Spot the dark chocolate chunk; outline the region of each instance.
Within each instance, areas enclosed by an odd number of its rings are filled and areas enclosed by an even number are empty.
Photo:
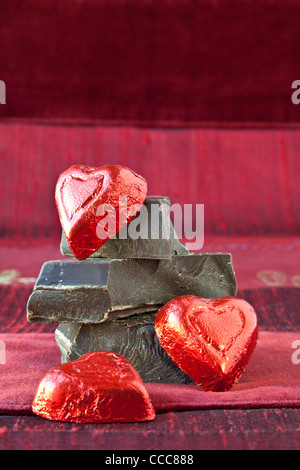
[[[145,314],[140,314],[129,317],[125,319],[119,319],[97,325],[69,324],[60,324],[56,330],[55,337],[58,345],[62,353],[62,363],[77,359],[85,353],[95,351],[108,351],[116,353],[126,358],[137,371],[144,382],[159,382],[185,384],[193,382],[170,358],[161,347],[155,332],[154,327],[156,312]]]
[[[90,256],[90,258],[125,259],[132,258],[155,259],[170,259],[175,255],[185,255],[189,254],[189,250],[179,242],[170,218],[170,201],[167,197],[155,196],[151,196],[146,198],[145,202],[136,218],[119,232],[116,236],[106,241],[102,247]],[[63,256],[73,257],[63,232],[62,236],[60,249]]]
[[[208,298],[216,298],[236,295],[237,287],[230,254],[191,254],[186,256],[176,256],[169,260],[156,260],[134,259],[122,260],[90,259],[83,261],[72,259],[56,261],[50,261],[44,264],[32,294],[29,299],[27,307],[27,317],[30,322],[57,322],[98,323],[115,318],[128,316],[138,311],[142,313],[158,308],[178,296],[190,294]]]

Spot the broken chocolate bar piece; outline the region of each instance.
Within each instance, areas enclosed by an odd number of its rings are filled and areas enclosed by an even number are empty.
[[[120,317],[125,317],[137,312],[142,313],[157,309],[174,298],[183,295],[191,294],[207,298],[216,298],[236,295],[237,287],[230,254],[200,254],[182,256],[176,256],[169,260],[156,260],[134,259],[123,260],[91,259],[83,261],[73,259],[45,262],[27,305],[27,317],[30,322],[53,322],[98,323]]]
[[[192,379],[188,376],[173,362],[160,345],[159,341],[154,328],[155,319],[157,311],[151,313],[135,315],[127,318],[114,320],[96,325],[91,325],[64,323],[60,324],[56,330],[55,337],[58,345],[62,353],[62,362],[64,363],[77,359],[85,353],[93,351],[110,351],[119,354],[127,359],[136,370],[144,382],[157,382],[182,384],[193,383]]]
[[[132,258],[155,259],[170,259],[175,255],[185,255],[189,254],[189,250],[179,242],[169,215],[170,207],[170,201],[168,197],[155,196],[151,196],[146,198],[145,202],[136,218],[111,239],[107,240],[103,246],[89,257],[94,258],[125,259]],[[63,256],[69,257],[73,256],[63,232],[62,236],[60,249]]]

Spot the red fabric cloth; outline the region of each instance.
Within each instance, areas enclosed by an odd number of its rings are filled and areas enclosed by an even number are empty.
[[[268,332],[261,331],[258,345],[244,374],[231,391],[222,393],[204,392],[195,385],[146,384],[150,397],[157,412],[180,411],[184,410],[241,408],[300,407],[300,365],[292,363],[292,354],[298,351],[291,348],[294,342],[300,340],[300,333]],[[53,334],[0,334],[1,345],[0,356],[0,375],[1,379],[0,398],[0,414],[32,414],[31,405],[35,391],[41,378],[48,369],[60,363],[60,352]]]
[[[71,165],[80,163],[95,166],[106,164],[122,164],[136,171],[145,177],[148,183],[148,194],[168,196],[172,204],[205,204],[205,242],[215,235],[236,236],[300,236],[299,192],[300,170],[300,159],[298,155],[300,144],[300,130],[210,129],[146,129],[91,126],[86,127],[26,125],[9,125],[0,125],[0,137],[1,147],[0,170],[4,180],[0,186],[0,236],[4,238],[18,237],[22,239],[58,237],[61,230],[54,199],[55,187],[59,174]],[[195,219],[195,206],[193,212]]]
[[[213,0],[189,1],[150,1],[120,0],[113,2],[106,0],[55,1],[51,0],[10,0],[1,4],[0,36],[3,46],[0,52],[1,79],[7,83],[7,106],[0,106],[0,116],[11,118],[97,120],[102,122],[133,123],[140,125],[180,125],[211,121],[219,122],[250,121],[273,123],[299,121],[299,109],[291,103],[291,83],[299,78],[300,67],[299,62],[300,37],[298,19],[300,15],[300,6],[298,0],[274,0],[270,3],[262,0],[219,2]]]

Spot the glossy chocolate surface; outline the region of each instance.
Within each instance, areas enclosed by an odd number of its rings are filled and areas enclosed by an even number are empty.
[[[144,382],[184,384],[189,383],[193,383],[192,379],[183,372],[172,360],[163,349],[160,344],[154,328],[155,319],[157,311],[144,314],[138,314],[126,318],[113,320],[96,325],[79,324],[73,323],[61,323],[56,330],[55,335],[56,341],[62,353],[62,363],[67,362],[78,358],[85,353],[92,351],[111,351],[119,354],[126,358],[136,370]]]
[[[181,295],[192,294],[208,298],[218,298],[222,296],[236,295],[236,280],[232,265],[231,255],[227,254],[200,254],[175,256],[170,260],[131,259],[125,260],[92,259],[81,261],[70,259],[55,261],[50,261],[44,264],[32,294],[29,299],[27,307],[27,317],[30,322],[53,322],[98,323],[115,318],[126,317],[138,312],[142,313],[157,309],[171,300]]]

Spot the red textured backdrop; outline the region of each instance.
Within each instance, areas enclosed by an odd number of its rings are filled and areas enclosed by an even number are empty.
[[[97,166],[109,163],[123,164],[142,174],[149,182],[149,194],[168,195],[172,203],[188,204],[205,203],[205,235],[297,235],[300,230],[299,194],[300,162],[298,151],[300,147],[300,130],[210,129],[143,129],[123,127],[79,126],[45,126],[11,124],[0,126],[0,171],[3,178],[0,190],[1,203],[0,210],[0,235],[7,237],[17,235],[27,237],[56,236],[60,230],[54,199],[55,184],[60,173],[71,165],[80,163]]]
[[[300,77],[300,64],[298,58],[300,38],[298,23],[300,4],[295,0],[251,1],[187,1],[83,0],[55,2],[51,0],[11,0],[1,4],[0,35],[3,45],[0,51],[0,79],[5,81],[7,89],[7,105],[0,105],[0,169],[3,180],[0,189],[0,237],[57,237],[59,228],[53,197],[55,183],[59,174],[71,164],[84,163],[98,166],[107,163],[122,163],[143,174],[148,181],[150,194],[168,195],[173,203],[205,203],[205,235],[299,235],[300,223],[299,199],[300,161],[298,153],[300,138],[300,108],[291,103],[291,83]]]
[[[9,118],[58,119],[82,120],[145,125],[180,125],[184,123],[215,122],[299,123],[300,111],[291,101],[291,83],[300,78],[300,63],[298,59],[300,47],[299,23],[300,5],[297,0],[227,0],[223,1],[209,0],[75,0],[9,0],[0,4],[0,32],[1,42],[0,63],[1,79],[7,83],[7,106],[0,108],[0,116]]]
[[[0,105],[0,317],[0,337],[22,347],[30,337],[36,347],[48,331],[53,336],[55,325],[27,323],[26,303],[43,261],[60,258],[59,239],[61,231],[54,200],[54,190],[58,175],[72,164],[80,163],[97,166],[109,163],[123,164],[142,174],[149,182],[149,194],[169,196],[172,203],[205,203],[205,251],[227,251],[232,253],[240,294],[256,307],[261,328],[276,333],[299,332],[300,238],[299,184],[300,178],[300,107],[291,103],[292,83],[300,77],[300,3],[295,0],[71,0],[9,0],[0,4],[0,79],[6,82],[6,105]],[[0,448],[173,448],[180,449],[203,448],[299,448],[299,409],[278,409],[283,406],[298,406],[298,401],[291,402],[285,380],[282,390],[289,400],[276,400],[276,409],[261,409],[215,410],[162,414],[148,426],[125,425],[122,429],[109,426],[85,428],[47,422],[32,416],[0,416]],[[12,346],[16,360],[8,364],[11,373],[10,390],[0,385],[0,394],[8,390],[8,401],[0,413],[9,414],[20,384],[27,381],[31,363],[24,358],[24,368],[19,360],[18,349]],[[297,372],[289,362],[298,398]],[[290,339],[283,344],[288,358],[291,351]],[[276,360],[272,376],[276,382],[278,373]]]
[[[231,251],[241,287],[299,285],[300,273],[297,262],[300,227],[299,193],[300,169],[299,147],[300,141],[300,107],[291,103],[291,83],[300,77],[298,54],[300,41],[298,21],[300,7],[298,1],[258,0],[216,2],[212,0],[189,2],[185,0],[172,1],[98,0],[63,1],[11,0],[1,5],[0,36],[5,47],[0,48],[0,77],[7,85],[7,105],[0,105],[0,169],[2,180],[0,187],[0,237],[1,247],[0,278],[8,283],[6,269],[18,269],[16,276],[36,277],[41,263],[52,257],[59,257],[60,226],[54,201],[54,190],[58,175],[70,165],[80,163],[97,166],[108,163],[124,164],[141,173],[149,182],[149,193],[169,196],[172,203],[205,205],[205,251]]]

